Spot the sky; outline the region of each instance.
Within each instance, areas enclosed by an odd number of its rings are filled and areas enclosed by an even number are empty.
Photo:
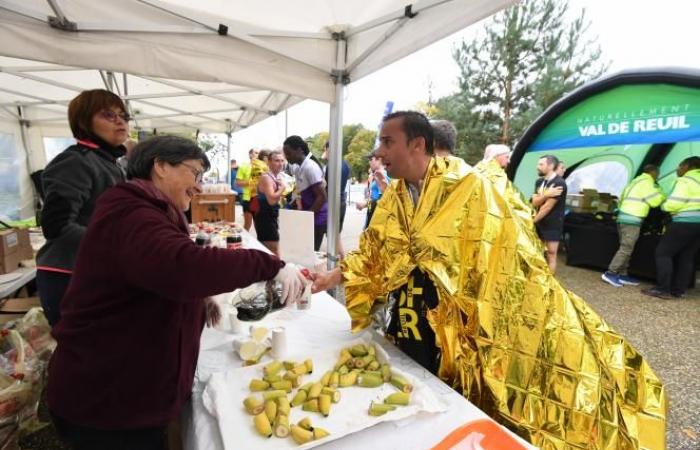
[[[570,10],[577,13],[584,8],[591,24],[590,34],[598,37],[603,57],[610,61],[610,72],[639,67],[680,66],[700,69],[697,32],[700,15],[700,0],[569,0]],[[353,83],[346,87],[343,124],[361,123],[370,129],[379,125],[386,101],[394,101],[394,110],[413,109],[418,102],[427,100],[432,95],[433,100],[457,91],[458,68],[452,57],[452,50],[465,39],[473,39],[489,20],[484,20],[471,26]],[[280,147],[285,137],[285,114],[281,113],[233,135],[231,145],[232,157],[242,161],[247,161],[247,152],[251,147],[270,148]],[[328,129],[329,117],[329,105],[322,102],[307,100],[289,109],[287,113],[286,135],[297,134],[305,138]]]

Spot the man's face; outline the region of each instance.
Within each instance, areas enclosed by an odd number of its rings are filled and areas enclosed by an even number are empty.
[[[383,123],[380,133],[380,145],[376,153],[377,157],[381,159],[387,172],[391,178],[405,178],[409,172],[413,158],[418,154],[425,153],[425,149],[423,139],[417,138],[409,141],[406,135],[402,129],[402,124],[403,118],[399,118],[391,119]]]
[[[688,166],[686,165],[681,165],[683,164],[679,165],[676,172],[678,177],[683,177],[688,170]]]
[[[250,150],[249,153],[249,157],[251,162],[258,158],[258,156],[259,152],[256,150]]]
[[[649,172],[649,173],[655,181],[658,179],[659,173],[660,172],[656,171],[657,170]]]
[[[233,169],[237,168],[238,166],[236,161],[231,161],[230,166]]]
[[[546,176],[550,174],[553,169],[553,165],[549,163],[548,162],[547,158],[542,158],[538,160],[537,169],[539,177],[540,176]]]
[[[560,163],[557,167],[556,171],[558,176],[563,178],[566,170],[566,167],[564,163]]]
[[[286,160],[291,164],[298,164],[302,162],[304,160],[298,155],[302,152],[296,150],[289,146],[285,145],[283,148],[283,150]]]
[[[369,161],[369,166],[371,171],[374,172],[380,169],[381,169],[381,160],[376,157],[372,157]]]

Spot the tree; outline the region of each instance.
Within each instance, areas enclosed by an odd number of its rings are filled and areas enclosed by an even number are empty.
[[[325,131],[316,134],[306,139],[310,150],[317,158],[321,157],[325,143],[329,141],[329,133]]]
[[[343,141],[342,152],[344,159],[348,155],[349,149],[354,138],[359,134],[367,131],[362,124],[349,124],[343,126]],[[316,156],[320,158],[322,154],[325,143],[329,141],[329,134],[326,130],[306,138],[310,151]],[[372,143],[365,152],[365,157],[372,149],[373,141]],[[356,148],[360,148],[360,144],[357,144]]]
[[[369,165],[368,155],[374,148],[375,141],[378,132],[362,128],[354,135],[348,147],[345,158],[351,169],[351,175],[358,179],[362,179],[366,178]]]
[[[588,36],[589,22],[585,16],[585,10],[570,20],[571,15],[567,0],[525,0],[496,15],[486,23],[480,35],[470,42],[464,41],[455,49],[453,56],[460,68],[459,92],[436,101],[437,116],[453,121],[458,130],[458,154],[471,163],[480,159],[485,145],[497,142],[513,145],[530,123],[552,103],[584,82],[601,75],[607,68],[607,63],[601,61],[601,50],[595,39]]]

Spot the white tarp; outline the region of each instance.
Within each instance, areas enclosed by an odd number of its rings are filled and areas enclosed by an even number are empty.
[[[108,87],[126,98],[139,128],[199,130],[203,132],[236,132],[308,98],[333,103],[337,97],[334,80],[354,81],[511,4],[516,0],[429,0],[410,3],[394,0],[267,0],[261,3],[243,0],[201,0],[195,3],[181,0],[0,0],[0,121],[19,123],[20,115],[29,122],[29,170],[36,170],[45,164],[41,136],[69,134],[64,120],[67,102],[82,89]]]

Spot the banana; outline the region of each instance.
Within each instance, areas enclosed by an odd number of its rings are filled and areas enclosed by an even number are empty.
[[[267,390],[270,386],[270,385],[271,384],[266,381],[258,379],[252,379],[249,384],[249,387],[250,391],[256,392],[263,391]]]
[[[292,383],[292,387],[296,387],[295,388],[299,386],[299,380],[300,376],[295,373],[291,371],[289,371],[284,374],[283,379],[286,380],[290,381]]]
[[[310,382],[306,383],[299,388],[299,390],[303,390],[307,392],[307,394],[312,385],[313,387],[314,382]]]
[[[283,361],[283,366],[285,370],[290,370],[294,368],[297,364],[296,362],[292,361]]]
[[[324,386],[329,386],[330,379],[333,373],[333,371],[327,371],[322,377],[320,381],[320,383]]]
[[[282,415],[289,416],[291,409],[291,405],[289,400],[286,396],[284,397],[279,397],[276,399],[277,403],[277,409],[278,415]]]
[[[291,392],[292,388],[292,382],[288,380],[284,380],[280,381],[274,382],[271,385],[272,389],[277,390],[283,390],[288,393],[289,392]]]
[[[250,359],[245,360],[244,362],[244,366],[249,366],[258,364],[261,358],[271,350],[271,347],[267,347],[256,356]]]
[[[283,379],[281,373],[282,372],[279,372],[273,375],[265,375],[263,376],[263,380],[271,384],[271,383],[279,381]]]
[[[396,409],[395,405],[384,404],[373,402],[371,402],[368,412],[370,416],[380,416]]]
[[[353,358],[353,367],[356,368],[360,369],[364,369],[367,364],[363,357],[357,357]]]
[[[374,376],[380,378],[383,380],[383,375],[381,371],[377,371],[365,370],[361,373],[365,375]]]
[[[381,367],[382,376],[384,381],[386,382],[390,382],[392,375],[391,371],[391,367],[387,364],[382,364]]]
[[[315,412],[319,412],[319,404],[318,399],[310,399],[312,400],[307,400],[302,406],[303,411]]]
[[[298,444],[304,444],[309,442],[313,440],[314,436],[312,431],[306,430],[296,425],[291,425],[290,429],[290,433],[294,441]]]
[[[384,403],[394,405],[400,405],[404,406],[409,404],[410,398],[410,394],[403,392],[397,392],[392,394],[391,394],[384,399]]]
[[[275,435],[280,438],[283,438],[288,436],[290,432],[289,424],[288,415],[282,414],[278,414],[275,421],[274,432]]]
[[[339,359],[334,367],[334,370],[339,370],[340,367],[345,366],[347,362],[351,359],[352,359],[352,355],[345,348],[341,353]]]
[[[312,425],[310,417],[307,416],[300,420],[297,424],[300,427],[304,429],[309,431],[313,431],[314,427]]]
[[[275,375],[281,370],[283,366],[281,362],[277,360],[274,360],[263,367],[263,372],[266,378],[267,377],[273,376]]]
[[[301,363],[296,366],[291,370],[298,375],[304,375],[308,373],[308,368],[305,363]]]
[[[307,398],[310,399],[318,398],[320,394],[323,387],[324,386],[320,383],[314,383],[311,387],[308,392]]]
[[[307,373],[309,374],[313,373],[313,362],[311,359],[307,359],[304,361],[304,365],[305,365],[307,369]]]
[[[324,387],[322,390],[322,394],[325,394],[330,396],[333,403],[338,403],[340,400],[341,395],[340,391],[330,387]]]
[[[338,372],[333,372],[330,378],[330,380],[328,386],[334,388],[338,387],[339,383],[339,379],[340,375]]]
[[[395,372],[392,372],[390,383],[403,392],[408,393],[412,393],[413,387],[404,377],[400,375]]]
[[[355,385],[357,381],[358,376],[357,373],[352,372],[346,374],[340,375],[339,380],[339,386],[342,387],[347,387]]]
[[[367,354],[373,357],[374,358],[376,358],[376,349],[374,344],[369,344],[367,347]]]
[[[331,396],[327,394],[321,394],[318,399],[318,405],[319,411],[325,416],[323,417],[328,417],[329,413],[330,413],[331,401]]]
[[[350,350],[349,351],[352,356],[357,357],[364,356],[368,354],[368,350],[364,344],[357,344],[348,349]]]
[[[272,436],[272,427],[267,415],[263,411],[254,417],[254,425],[259,434],[263,436],[268,438]]]
[[[262,392],[263,398],[265,401],[269,400],[273,400],[279,397],[286,397],[286,391],[284,390],[274,390],[270,391]]]
[[[277,414],[277,404],[275,400],[267,400],[264,405],[264,411],[267,416],[270,423],[272,423],[274,420]]]
[[[326,430],[322,428],[314,427],[313,432],[314,440],[318,440],[330,435],[330,433]]]
[[[347,365],[343,364],[337,371],[338,374],[339,372],[339,375],[347,374],[349,371]]]
[[[305,390],[299,389],[291,402],[291,406],[295,407],[301,405],[305,402],[307,397],[307,393]]]
[[[367,369],[372,371],[376,371],[380,369],[380,363],[375,359],[374,359],[367,365]]]
[[[254,415],[258,414],[264,410],[264,403],[256,396],[252,395],[244,399],[243,403],[245,408],[249,414]]]
[[[361,374],[363,375],[358,376],[357,383],[358,386],[373,388],[381,386],[384,383],[382,378],[376,376]]]

